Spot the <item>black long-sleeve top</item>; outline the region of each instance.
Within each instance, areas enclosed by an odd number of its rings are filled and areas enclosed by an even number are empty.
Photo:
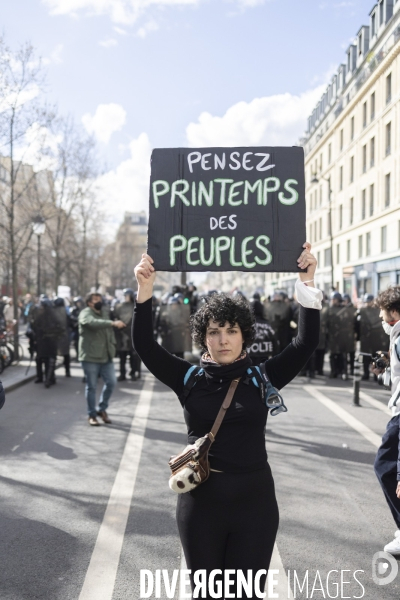
[[[211,468],[227,472],[239,472],[252,471],[264,468],[267,460],[264,436],[268,410],[261,400],[259,390],[251,383],[246,385],[242,378],[209,453]],[[133,341],[135,349],[151,373],[175,392],[179,398],[184,390],[184,378],[192,363],[172,355],[158,344],[153,337],[152,312],[152,302],[150,298],[145,303],[136,304],[133,331]],[[319,333],[319,310],[300,307],[298,335],[280,354],[270,359],[265,363],[266,373],[272,385],[279,389],[287,385],[299,372],[318,345]],[[221,378],[203,376],[192,389],[183,406],[184,416],[188,431],[188,443],[192,443],[210,431],[230,385],[230,381],[222,376],[228,366],[221,365]],[[248,365],[243,370],[243,376]],[[238,377],[236,373],[231,378]]]

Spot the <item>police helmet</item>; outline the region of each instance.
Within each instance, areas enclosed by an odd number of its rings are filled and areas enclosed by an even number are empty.
[[[60,297],[56,297],[53,301],[53,305],[56,307],[63,307],[65,306],[65,302],[64,298]]]
[[[366,303],[372,302],[374,300],[374,296],[371,294],[365,293],[363,297],[363,302]]]
[[[135,297],[134,292],[132,288],[125,288],[123,291],[123,295],[125,296],[129,295],[132,302],[133,302]]]
[[[342,302],[342,296],[339,292],[335,291],[336,292],[332,292],[330,296],[330,300],[339,300],[337,301]]]

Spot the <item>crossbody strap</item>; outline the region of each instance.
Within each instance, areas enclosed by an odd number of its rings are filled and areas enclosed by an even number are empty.
[[[241,378],[239,378],[232,380],[229,389],[220,409],[212,428],[210,433],[212,441],[213,442],[218,431],[225,416],[226,412],[229,407],[231,403],[238,384]]]

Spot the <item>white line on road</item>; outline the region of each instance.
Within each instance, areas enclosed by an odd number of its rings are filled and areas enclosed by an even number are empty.
[[[114,588],[126,526],[130,510],[142,449],[144,437],[155,380],[151,379],[150,389],[142,389],[140,395],[119,467],[101,525],[83,586],[78,600],[111,600]]]
[[[332,400],[315,388],[316,387],[305,385],[304,390],[313,396],[334,413],[347,424],[357,431],[359,433],[373,445],[378,448],[381,444],[381,437],[375,433],[360,421]]]
[[[277,544],[275,543],[269,569],[272,570],[278,570],[279,574],[273,574],[274,581],[279,582],[273,588],[273,592],[278,594],[277,598],[291,600],[293,599],[292,592],[288,583],[288,579],[278,549]],[[181,562],[180,567],[181,571],[187,568],[183,550],[181,547]],[[179,600],[187,597],[179,594]],[[267,591],[267,584],[266,589]]]

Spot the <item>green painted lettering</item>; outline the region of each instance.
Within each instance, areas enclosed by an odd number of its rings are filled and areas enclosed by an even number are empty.
[[[235,181],[232,179],[227,179],[217,178],[219,179],[214,179],[214,182],[219,183],[221,183],[220,201],[220,205],[223,206],[225,205],[225,200],[226,200],[225,196],[226,192],[226,184],[228,183],[232,183]]]
[[[204,195],[205,204],[206,203],[208,207],[209,206],[213,206],[213,181],[209,182],[209,187],[208,191],[204,184],[201,180],[199,183],[198,196],[198,203],[200,207],[202,204],[202,199]]]
[[[228,203],[232,206],[237,206],[241,204],[242,204],[243,200],[234,200],[233,198],[238,195],[239,195],[239,192],[234,189],[244,184],[244,182],[240,181],[239,182],[233,183],[230,188],[228,198]]]
[[[215,247],[215,253],[216,257],[215,262],[216,266],[220,267],[222,262],[221,257],[221,252],[226,250],[230,248],[231,239],[227,236],[220,236],[216,238]]]
[[[208,259],[205,258],[204,249],[204,238],[200,238],[200,261],[203,266],[209,266],[214,262],[215,256],[215,242],[214,237],[210,238],[210,255]]]
[[[279,178],[275,177],[269,177],[264,179],[264,184],[263,203],[265,207],[267,205],[268,197],[268,193],[270,192],[274,192],[278,190],[280,186],[280,182]]]
[[[162,180],[158,180],[153,182],[152,186],[153,198],[155,208],[159,208],[159,197],[169,192],[170,188],[170,187],[167,181]],[[159,190],[157,189],[160,184],[163,187]]]
[[[188,191],[190,186],[187,180],[181,179],[182,180],[177,180],[173,182],[171,189],[171,201],[170,206],[173,207],[175,206],[175,198],[177,195],[186,206],[190,206],[190,202],[185,195]],[[177,190],[177,186],[181,185],[184,187],[180,190]]]
[[[170,259],[170,265],[174,267],[176,260],[176,252],[180,252],[185,250],[187,246],[187,242],[186,238],[182,235],[175,235],[170,238],[170,249],[169,253]]]
[[[285,181],[284,185],[284,189],[292,194],[289,198],[285,197],[283,192],[278,193],[278,198],[281,203],[289,206],[295,204],[298,200],[298,195],[299,197],[297,190],[293,189],[290,185],[298,185],[298,181],[293,179],[289,179]]]
[[[230,257],[230,262],[231,266],[236,267],[244,266],[242,262],[236,262],[235,257],[235,241],[236,243],[235,237],[233,237],[231,238]]]
[[[272,259],[272,255],[268,248],[266,248],[266,245],[269,244],[270,240],[268,236],[264,235],[261,235],[256,238],[256,240],[255,244],[258,249],[265,253],[265,258],[261,259],[256,256],[255,257],[255,261],[260,265],[267,265],[271,263]],[[264,246],[262,242],[266,243],[265,244]]]
[[[199,237],[191,237],[193,238],[189,238],[187,245],[187,263],[192,266],[196,266],[200,263],[200,259],[194,260],[190,257],[192,253],[198,253],[200,249],[196,248],[192,248],[193,244],[199,241]]]
[[[248,262],[247,259],[247,255],[251,254],[253,250],[247,250],[247,246],[248,242],[254,239],[254,236],[249,236],[245,238],[244,238],[241,245],[241,256],[243,264],[246,268],[252,268],[256,266],[256,262]]]
[[[246,206],[248,203],[248,194],[251,193],[257,192],[257,204],[261,206],[262,204],[262,180],[258,179],[252,186],[249,181],[245,181],[244,184],[245,185],[244,190],[244,199],[243,201]]]

